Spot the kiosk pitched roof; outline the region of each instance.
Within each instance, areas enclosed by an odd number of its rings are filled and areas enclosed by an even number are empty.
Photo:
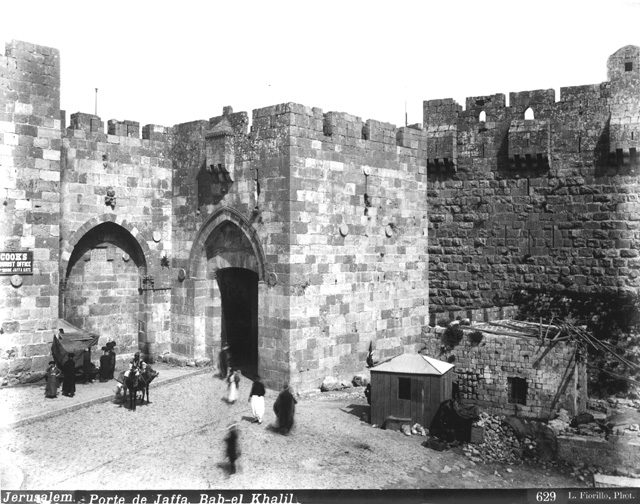
[[[371,371],[411,374],[432,375],[442,375],[455,366],[452,364],[419,354],[406,353],[395,357],[372,368]]]

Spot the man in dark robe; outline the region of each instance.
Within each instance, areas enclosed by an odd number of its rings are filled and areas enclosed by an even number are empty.
[[[75,355],[72,353],[67,353],[67,359],[62,366],[63,377],[63,381],[62,394],[69,397],[73,397],[75,393],[76,387],[75,364],[74,359]]]
[[[108,350],[109,362],[109,371],[108,378],[113,380],[115,371],[116,361],[116,354],[114,348],[117,342],[113,341],[109,341],[106,346]]]
[[[55,361],[50,361],[49,366],[46,371],[46,377],[45,398],[57,398],[57,390],[59,386],[59,378],[61,374],[60,371],[55,364]]]
[[[374,367],[373,352],[372,342],[370,341],[369,349],[366,361],[367,367],[370,368]]]
[[[229,346],[225,344],[222,349],[219,355],[220,378],[227,379],[230,368],[230,350]]]
[[[274,404],[274,411],[276,415],[278,423],[278,427],[282,433],[287,434],[292,428],[294,421],[295,405],[297,402],[293,396],[289,389],[289,385],[285,384],[282,390],[278,396]]]
[[[83,375],[85,383],[93,383],[93,378],[95,366],[91,361],[91,351],[90,347],[83,351]]]
[[[109,380],[110,362],[110,358],[108,352],[108,348],[105,346],[102,347],[103,354],[100,358],[100,382],[105,382]]]

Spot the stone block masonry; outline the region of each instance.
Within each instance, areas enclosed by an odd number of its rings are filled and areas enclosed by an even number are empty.
[[[0,197],[2,204],[0,219],[0,251],[33,251],[33,274],[16,277],[0,276],[0,375],[15,374],[30,370],[33,365],[42,370],[48,360],[45,342],[50,342],[58,315],[58,299],[59,265],[61,136],[60,127],[60,56],[57,50],[23,42],[14,41],[6,44],[4,55],[0,56]]]
[[[561,88],[560,101],[555,101],[553,89],[510,93],[508,108],[503,94],[468,98],[465,111],[451,100],[433,100],[424,102],[424,120],[431,143],[450,136],[453,140],[439,149],[449,166],[430,164],[428,183],[429,219],[430,302],[432,312],[474,309],[507,304],[513,290],[524,287],[591,293],[637,293],[640,286],[639,238],[638,233],[640,174],[637,156],[640,122],[638,88],[639,47],[627,46],[616,52],[608,61],[609,81],[596,85]]]
[[[168,261],[172,254],[172,167],[169,158],[170,129],[159,126],[145,126],[141,140],[139,122],[108,120],[108,133],[104,134],[104,124],[100,117],[78,113],[73,115],[63,140],[64,165],[62,178],[61,227],[61,245],[63,253],[60,269],[64,301],[61,307],[61,317],[87,330],[101,335],[103,341],[116,340],[119,353],[132,353],[139,349],[152,358],[160,352],[170,350],[170,281]],[[142,277],[153,278],[153,289],[140,292]]]

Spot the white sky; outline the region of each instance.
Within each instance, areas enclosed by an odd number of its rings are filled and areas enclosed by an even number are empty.
[[[225,104],[240,112],[286,102],[291,102],[404,126],[406,105],[409,124],[422,122],[422,101],[431,99],[453,98],[464,107],[466,97],[533,90],[555,88],[558,101],[560,87],[605,82],[607,57],[625,45],[640,45],[640,0],[541,0],[534,2],[487,0],[394,0],[385,2],[349,0],[295,1],[183,0],[179,1],[103,0],[98,2],[61,0],[12,0],[0,6],[0,44],[16,39],[60,49],[62,66],[61,105],[68,117],[77,111],[94,113],[95,87],[98,91],[98,114],[103,119],[131,120],[167,126],[220,115]]]

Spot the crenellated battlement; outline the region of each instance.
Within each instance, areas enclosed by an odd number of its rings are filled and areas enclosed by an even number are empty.
[[[71,132],[78,131],[89,133],[105,134],[104,122],[99,116],[92,114],[78,112],[70,115],[70,123],[67,129]],[[140,138],[140,123],[135,121],[127,120],[121,121],[112,119],[107,122],[107,128],[106,135],[119,137]],[[142,129],[142,140],[160,141],[164,142],[169,140],[171,129],[160,125],[147,124]],[[62,125],[65,121],[64,111],[61,115]]]

